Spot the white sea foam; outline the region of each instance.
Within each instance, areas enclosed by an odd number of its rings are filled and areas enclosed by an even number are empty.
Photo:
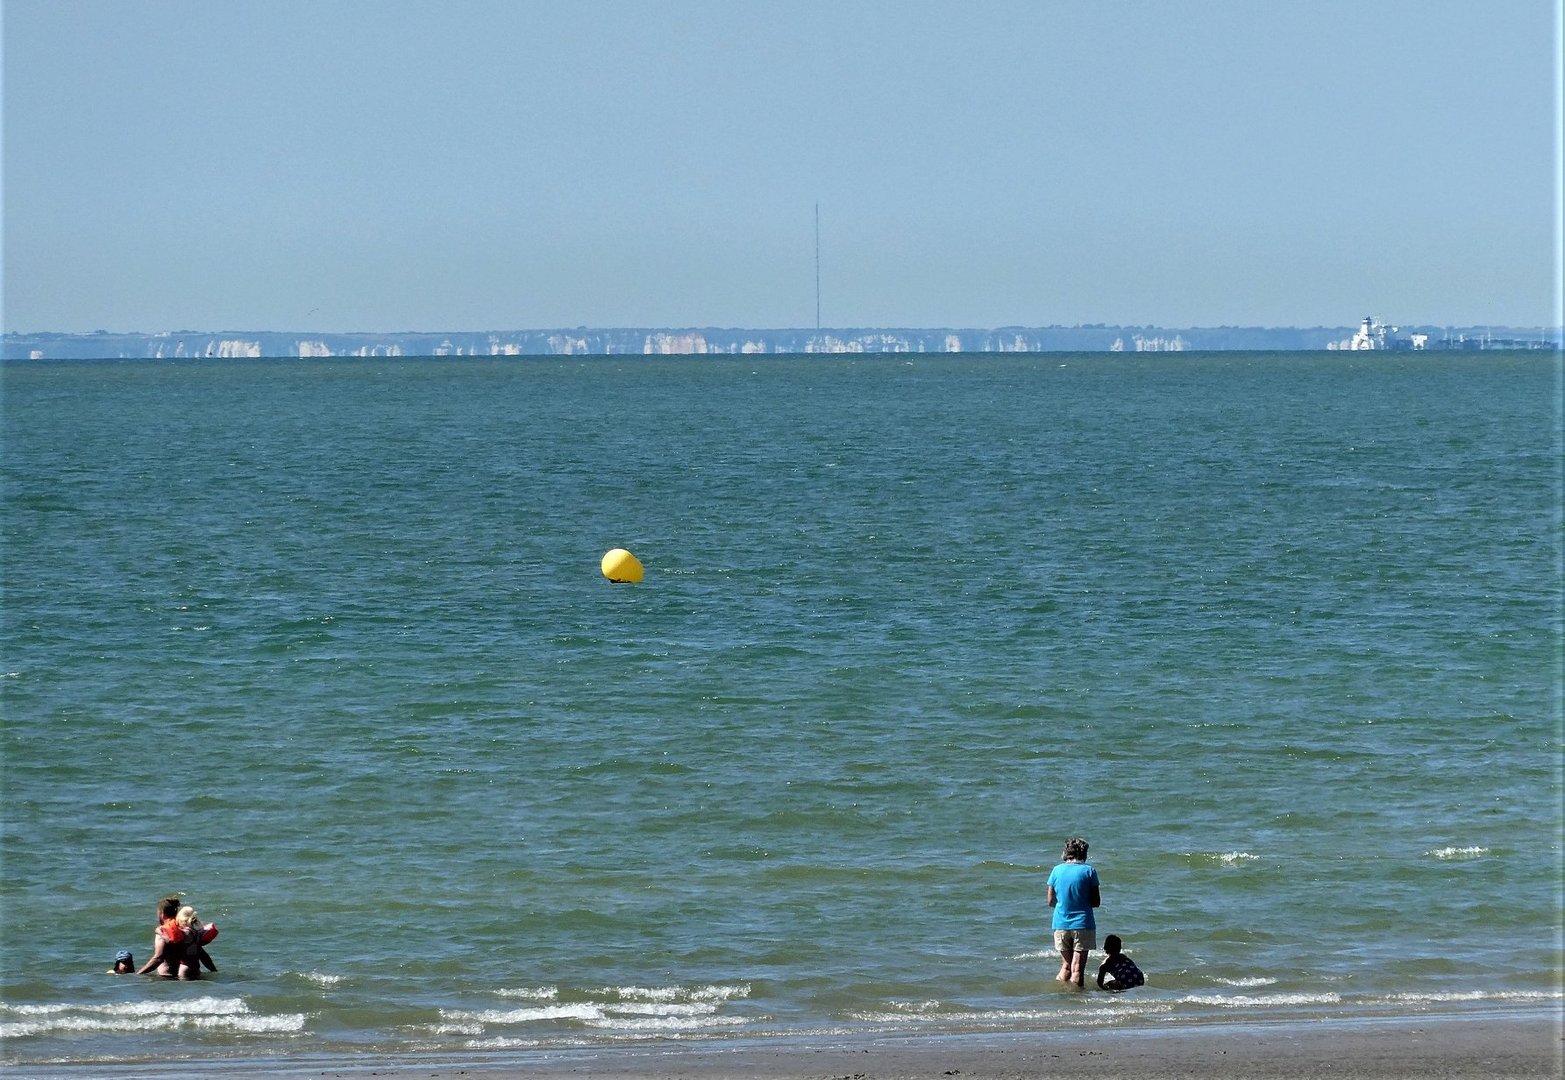
[[[660,1002],[667,1001],[722,1001],[748,997],[751,991],[750,984],[739,984],[734,986],[709,985],[702,987],[650,987],[628,986],[604,987],[594,993],[611,1000]]]
[[[848,1014],[851,1019],[857,1022],[875,1024],[906,1024],[916,1022],[922,1022],[933,1019],[932,1017],[915,1016],[905,1012],[872,1010],[870,1011],[855,1011]]]
[[[227,1031],[252,1034],[267,1033],[291,1033],[303,1031],[308,1018],[306,1014],[282,1014],[267,1016],[253,1014],[246,1016],[207,1017],[191,1018],[187,1025],[206,1030]]]
[[[206,1015],[239,1014],[248,1012],[248,1006],[242,998],[219,998],[204,997],[181,1001],[150,1001],[95,1004],[69,1003],[49,1003],[37,1005],[20,1005],[0,1002],[0,1014],[9,1013],[21,1015],[45,1015],[63,1013],[83,1013],[125,1017],[175,1015]]]
[[[1488,854],[1489,849],[1477,846],[1459,847],[1450,846],[1428,851],[1423,854],[1439,859],[1467,859],[1478,858]]]
[[[467,1049],[484,1050],[533,1049],[545,1045],[542,1040],[505,1037],[492,1037],[490,1038],[470,1040],[463,1044]],[[579,1045],[572,1043],[561,1043],[556,1040],[550,1040],[548,1045],[552,1047]]]
[[[558,999],[558,988],[554,986],[546,986],[548,987],[500,989],[496,991],[497,996],[524,1000],[539,1001],[552,1001]]]
[[[1252,977],[1233,979],[1218,977],[1213,977],[1212,981],[1222,985],[1240,988],[1246,988],[1273,985],[1279,980],[1269,977]]]
[[[750,1018],[718,1016],[721,1003],[750,995],[750,985],[675,987],[612,986],[591,992],[596,1000],[559,1003],[557,987],[500,990],[500,996],[519,998],[533,1003],[509,1009],[477,1010],[441,1010],[442,1023],[434,1032],[481,1035],[487,1026],[564,1022],[611,1032],[679,1032],[752,1023]]]
[[[1121,1020],[1130,1015],[1146,1015],[1170,1012],[1174,1007],[1166,1002],[1118,998],[1111,1006],[1088,1009],[1005,1009],[983,1010],[954,1008],[942,1009],[939,1002],[926,1003],[935,1007],[926,1012],[903,1011],[898,1008],[901,1003],[888,1003],[891,1009],[855,1012],[849,1015],[857,1022],[893,1026],[970,1025],[1048,1022],[1053,1023],[1100,1023]]]
[[[187,1001],[127,1002],[100,1004],[50,1003],[39,1005],[0,1005],[3,1015],[27,1018],[0,1022],[0,1039],[70,1033],[146,1033],[193,1030],[237,1034],[293,1034],[304,1030],[308,1016],[297,1012],[271,1015],[253,1013],[242,998],[198,998]]]
[[[1192,995],[1178,999],[1178,1003],[1229,1008],[1247,1008],[1334,1004],[1339,1004],[1343,999],[1340,994],[1330,992],[1302,993],[1277,993],[1241,996],[1225,995]]]
[[[1184,857],[1194,861],[1199,864],[1222,866],[1234,866],[1260,860],[1260,856],[1248,852],[1235,850],[1226,852],[1183,852]]]
[[[1558,991],[1535,991],[1473,990],[1475,991],[1413,992],[1387,995],[1385,1000],[1412,1003],[1435,1003],[1484,1000],[1489,1001],[1540,1001],[1565,999],[1565,994]]]
[[[750,1022],[745,1018],[710,1015],[701,1017],[665,1016],[638,1018],[633,1019],[621,1016],[608,1016],[595,1020],[588,1021],[588,1025],[595,1028],[608,1028],[641,1032],[655,1031],[660,1032],[703,1030],[718,1026],[736,1026]]]
[[[300,972],[300,977],[309,982],[326,987],[338,985],[345,980],[345,976],[329,974],[318,972]]]
[[[485,1024],[519,1024],[547,1020],[576,1020],[583,1021],[600,1018],[604,1015],[602,1005],[595,1003],[574,1003],[505,1010],[441,1010],[440,1014],[443,1019],[459,1022],[474,1021]]]
[[[718,1007],[717,1003],[704,1002],[669,1003],[665,1002],[619,1002],[605,1005],[604,1010],[606,1015],[619,1016],[705,1016],[715,1014]]]

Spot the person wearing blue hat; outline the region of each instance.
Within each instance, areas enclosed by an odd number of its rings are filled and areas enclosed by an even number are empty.
[[[121,949],[116,953],[113,967],[106,973],[119,974],[135,973],[135,967],[131,950]]]

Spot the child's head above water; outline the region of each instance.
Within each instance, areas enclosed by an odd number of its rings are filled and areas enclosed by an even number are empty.
[[[134,969],[134,963],[132,954],[130,950],[123,949],[116,952],[114,964],[111,970],[114,973],[131,973]]]
[[[175,921],[181,928],[189,929],[193,926],[198,925],[199,922],[196,911],[192,906],[187,905],[180,908],[175,917]]]
[[[1107,935],[1104,940],[1103,945],[1104,952],[1110,956],[1119,954],[1122,950],[1122,941],[1120,937],[1116,935]]]

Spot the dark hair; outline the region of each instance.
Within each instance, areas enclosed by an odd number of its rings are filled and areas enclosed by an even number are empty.
[[[1088,847],[1088,841],[1080,837],[1070,837],[1064,843],[1064,858],[1068,860],[1079,859],[1083,860],[1087,857]]]
[[[1113,955],[1120,952],[1122,948],[1122,943],[1121,938],[1117,935],[1109,935],[1105,937],[1103,944],[1105,953]]]
[[[167,897],[160,901],[160,910],[162,918],[167,919],[173,918],[183,904],[181,896],[173,895]]]

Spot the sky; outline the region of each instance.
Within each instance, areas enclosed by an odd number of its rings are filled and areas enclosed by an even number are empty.
[[[818,209],[820,320],[825,327],[1173,326],[1352,326],[1367,314],[1397,325],[1542,327],[1560,325],[1560,0],[948,0],[425,0],[3,0],[3,328],[10,332],[216,330],[423,331],[598,327],[813,327],[816,317]]]

